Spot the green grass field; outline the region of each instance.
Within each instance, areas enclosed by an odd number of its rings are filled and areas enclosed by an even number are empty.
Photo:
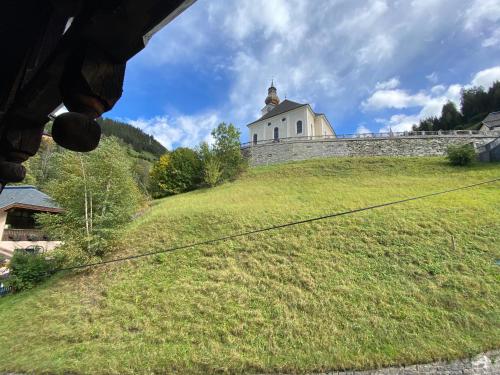
[[[59,275],[34,290],[0,299],[0,371],[105,374],[316,372],[335,369],[364,368],[456,358],[500,347],[500,268],[494,261],[500,258],[500,182],[427,199],[258,234],[239,239],[70,274]],[[157,201],[150,210],[130,225],[113,256],[141,253],[266,226],[452,188],[500,177],[500,164],[478,164],[466,168],[449,166],[443,158],[341,158],[313,160],[251,169],[238,181]]]

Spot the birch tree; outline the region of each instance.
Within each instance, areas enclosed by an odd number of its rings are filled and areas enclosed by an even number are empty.
[[[55,238],[61,239],[64,243],[63,249],[71,259],[77,262],[103,256],[109,247],[109,243],[119,232],[123,225],[130,221],[137,210],[142,198],[133,176],[132,164],[125,150],[115,138],[105,138],[96,150],[86,154],[65,151],[57,155],[55,162],[55,169],[57,173],[54,179],[47,183],[45,190],[58,202],[65,211],[60,215],[43,214],[38,217],[40,224]]]

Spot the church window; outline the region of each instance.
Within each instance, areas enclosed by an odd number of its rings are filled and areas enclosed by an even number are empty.
[[[280,128],[276,127],[274,129],[274,140],[277,141],[279,140],[279,129]]]
[[[268,125],[269,127],[271,124],[271,122],[269,122]]]
[[[303,131],[302,121],[300,120],[298,120],[296,126],[296,130],[297,134],[301,134]]]
[[[257,144],[257,134],[253,134],[253,144]]]

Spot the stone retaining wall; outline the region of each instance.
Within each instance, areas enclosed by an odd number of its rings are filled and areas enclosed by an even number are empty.
[[[254,145],[244,148],[243,152],[249,159],[251,165],[262,165],[278,163],[295,160],[303,160],[313,158],[343,156],[437,156],[444,155],[448,144],[474,144],[475,148],[490,143],[499,136],[479,134],[476,135],[410,136],[406,137],[402,136],[381,138],[356,138],[344,139],[340,138],[311,140],[306,139]]]
[[[386,368],[376,370],[362,371],[332,372],[324,373],[330,375],[496,375],[500,374],[500,350],[497,350],[478,355],[473,358],[457,360],[449,362],[437,362],[428,364]]]

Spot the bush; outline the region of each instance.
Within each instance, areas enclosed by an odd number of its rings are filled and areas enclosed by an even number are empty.
[[[214,158],[209,158],[204,164],[204,181],[208,186],[212,187],[216,185],[221,181],[222,175],[221,164],[218,160]]]
[[[48,258],[42,254],[34,254],[21,251],[15,251],[13,256],[10,261],[9,265],[10,273],[6,283],[8,286],[12,286],[17,291],[31,288],[48,278],[58,266],[58,258]]]
[[[180,193],[194,189],[198,187],[202,179],[202,162],[198,154],[192,149],[182,147],[162,156],[158,162],[154,164],[151,173],[151,180],[153,196],[157,198]]]
[[[448,146],[447,151],[447,157],[451,164],[454,165],[464,166],[468,165],[472,163],[476,156],[475,151],[473,146],[469,144],[463,145],[452,145]]]

